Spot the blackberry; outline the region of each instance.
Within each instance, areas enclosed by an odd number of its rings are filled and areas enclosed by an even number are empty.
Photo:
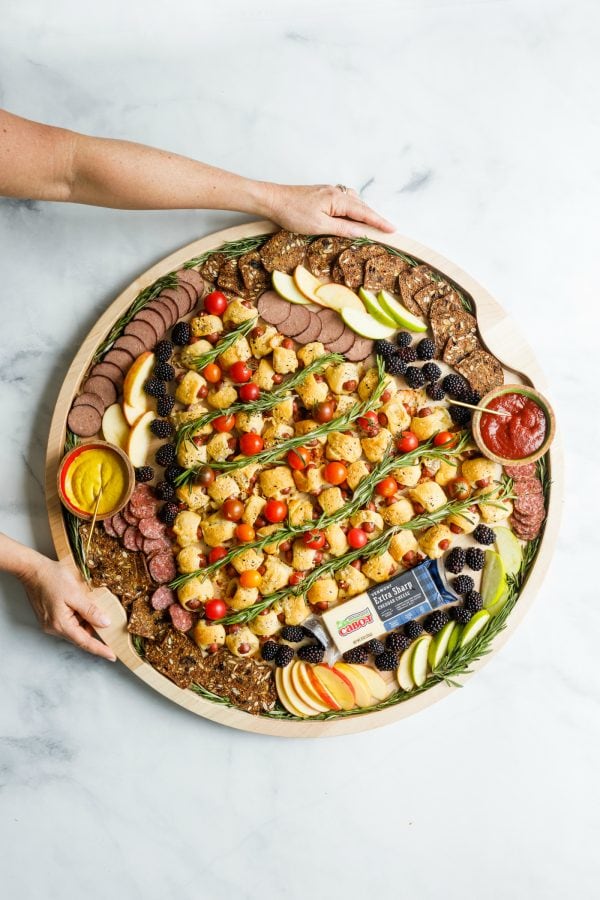
[[[465,402],[468,402],[474,405],[478,405],[481,401],[481,395],[478,391],[472,390],[469,399]]]
[[[432,635],[437,634],[450,620],[448,614],[442,610],[437,610],[430,614],[425,621],[425,630]]]
[[[269,640],[262,645],[261,650],[261,656],[263,660],[268,661],[273,661],[277,655],[279,651],[280,647],[278,643],[272,640]]]
[[[385,366],[386,370],[389,374],[396,375],[403,375],[406,370],[406,364],[399,356],[395,356],[390,359],[385,361]]]
[[[290,664],[294,657],[294,650],[290,647],[286,645],[281,645],[275,657],[275,663],[278,668],[283,668]]]
[[[159,362],[167,362],[173,354],[174,347],[172,342],[168,340],[159,341],[154,350],[156,358]]]
[[[467,575],[460,575],[452,581],[452,587],[457,594],[464,595],[474,590],[474,582],[472,577]]]
[[[165,419],[154,419],[150,424],[151,431],[158,437],[163,439],[169,437],[173,432],[173,427],[170,422]]]
[[[162,445],[157,451],[155,455],[155,460],[157,464],[164,467],[168,466],[174,462],[176,457],[176,451],[173,444],[168,443]]]
[[[366,649],[367,653],[372,654],[374,657],[384,652],[385,648],[383,643],[377,639],[373,639],[361,645]]]
[[[396,339],[397,346],[402,348],[410,346],[412,342],[412,335],[406,331],[398,332]]]
[[[385,645],[387,650],[393,651],[398,653],[404,651],[411,644],[411,640],[407,635],[400,632],[393,632],[387,635]]]
[[[426,390],[427,396],[431,399],[436,401],[440,401],[444,399],[445,393],[439,382],[437,382],[428,385]]]
[[[406,370],[404,377],[410,388],[415,389],[422,388],[425,384],[425,377],[420,368],[409,366]]]
[[[466,555],[465,550],[461,547],[455,547],[450,551],[445,560],[445,568],[450,572],[457,575],[461,572],[465,565],[466,559]]]
[[[169,416],[174,406],[175,402],[174,398],[170,394],[166,394],[158,398],[157,403],[157,411],[159,415],[164,417]]]
[[[480,593],[474,589],[465,594],[463,602],[464,602],[464,607],[472,613],[475,613],[483,609],[483,601]]]
[[[166,387],[164,382],[154,377],[147,380],[144,386],[145,393],[157,398],[163,396],[166,392]]]
[[[140,467],[135,467],[135,478],[136,482],[143,483],[148,482],[152,480],[154,476],[154,469],[150,466],[144,466]]]
[[[300,647],[297,652],[298,658],[306,662],[314,664],[318,664],[322,662],[324,657],[324,648],[316,643],[312,643]]]
[[[383,671],[392,671],[396,669],[398,664],[398,654],[390,650],[386,650],[375,657],[375,665],[378,670]]]
[[[164,478],[168,483],[174,484],[176,480],[184,471],[182,467],[177,464],[173,464],[165,468],[164,474]]]
[[[455,399],[467,402],[472,390],[465,378],[457,374],[450,374],[445,376],[442,382],[442,385],[445,391],[454,399]]]
[[[189,323],[183,321],[178,323],[172,328],[171,336],[173,343],[178,346],[184,346],[189,342],[191,335],[191,329]]]
[[[173,525],[178,514],[179,510],[178,504],[172,502],[168,502],[163,505],[158,514],[159,519],[165,524],[169,526]]]
[[[479,571],[484,567],[485,557],[484,551],[479,548],[471,547],[466,551],[466,562],[469,568],[475,571]]]
[[[433,359],[436,349],[435,342],[429,338],[425,338],[418,343],[417,348],[417,356],[419,360],[425,361]]]
[[[402,347],[397,351],[399,356],[404,362],[408,363],[417,362],[417,352],[415,347],[409,346],[405,346],[407,347]]]
[[[176,495],[176,490],[174,486],[165,481],[161,481],[156,485],[155,490],[156,494],[160,500],[166,501],[174,499]]]
[[[303,626],[303,630],[305,637],[306,637],[317,642],[318,645],[324,649],[325,645],[321,641],[309,628]]]
[[[391,341],[381,339],[376,341],[374,346],[375,352],[383,358],[386,362],[397,354],[397,349]]]
[[[459,426],[465,426],[469,424],[471,417],[471,411],[467,408],[451,405],[448,410],[453,423]]]
[[[461,625],[465,625],[469,622],[473,615],[472,611],[464,606],[455,606],[450,609],[450,618]]]
[[[305,638],[304,629],[300,626],[293,626],[287,625],[282,628],[280,634],[281,638],[292,643],[299,643]]]
[[[495,541],[495,532],[489,527],[483,524],[480,524],[474,529],[473,534],[474,539],[479,543],[483,545],[492,545]]]
[[[175,371],[172,365],[167,362],[160,362],[155,368],[153,373],[155,378],[161,381],[166,382],[172,381],[175,376]]]
[[[343,653],[343,658],[345,662],[353,664],[365,664],[368,659],[368,652],[363,645],[353,648]]]
[[[442,374],[441,370],[437,364],[432,362],[427,362],[422,368],[423,374],[428,382],[437,382],[440,378]]]
[[[424,631],[423,627],[421,623],[415,620],[408,622],[405,626],[404,630],[406,635],[412,640],[414,640],[420,636]]]

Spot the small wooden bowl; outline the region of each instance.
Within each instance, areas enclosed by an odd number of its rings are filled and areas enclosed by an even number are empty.
[[[533,453],[526,457],[518,459],[504,458],[493,453],[488,447],[483,440],[480,427],[483,412],[479,410],[474,412],[472,420],[472,429],[475,442],[483,454],[494,461],[503,465],[517,466],[529,464],[538,460],[547,452],[554,438],[556,425],[554,413],[549,403],[542,394],[534,388],[523,384],[505,384],[487,393],[478,405],[484,407],[494,398],[509,393],[520,393],[535,401],[544,413],[546,420],[546,436],[542,445]]]
[[[67,471],[72,462],[81,454],[96,449],[108,449],[121,459],[125,467],[127,482],[121,498],[115,507],[96,516],[97,521],[101,521],[119,512],[128,502],[135,486],[135,475],[133,467],[129,458],[123,450],[116,445],[103,441],[90,441],[76,446],[64,456],[59,465],[57,475],[57,492],[62,503],[73,515],[84,521],[91,521],[94,513],[80,509],[73,505],[65,493],[64,486]]]

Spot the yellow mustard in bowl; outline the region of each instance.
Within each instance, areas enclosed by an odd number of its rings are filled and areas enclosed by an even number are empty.
[[[97,508],[97,517],[100,519],[116,512],[127,502],[133,487],[133,471],[128,459],[120,449],[107,443],[100,442],[77,447],[64,458],[59,471],[59,491],[62,501],[77,515],[84,518],[91,517]]]

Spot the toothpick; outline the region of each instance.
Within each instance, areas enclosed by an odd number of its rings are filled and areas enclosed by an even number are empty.
[[[96,522],[97,514],[99,506],[103,491],[103,487],[101,486],[97,497],[91,522],[89,534],[85,550],[85,558],[87,559]]]
[[[456,400],[451,400],[450,402],[451,404],[483,412],[488,414],[495,415],[502,417],[510,417],[510,413],[502,411],[494,410],[484,407]]]

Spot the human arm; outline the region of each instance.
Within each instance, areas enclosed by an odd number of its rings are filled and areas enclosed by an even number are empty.
[[[393,231],[393,226],[367,206],[353,190],[344,191],[333,185],[284,185],[254,180],[166,151],[127,141],[93,137],[27,120],[0,109],[0,195],[32,199],[69,202],[124,209],[212,209],[233,210],[269,218],[286,228],[303,233],[328,233],[350,237],[362,236],[365,224],[388,232]]]

